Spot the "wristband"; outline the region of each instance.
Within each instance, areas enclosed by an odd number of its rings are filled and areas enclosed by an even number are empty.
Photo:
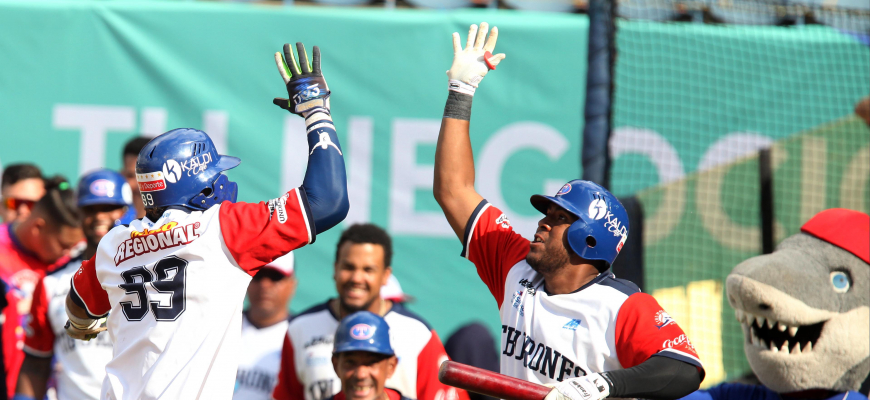
[[[85,330],[94,328],[98,323],[98,319],[85,318],[81,318],[74,315],[70,311],[68,307],[65,307],[68,318],[71,325],[75,328],[81,330]]]
[[[450,79],[448,82],[448,89],[451,91],[473,96],[476,89],[476,87],[470,84],[454,79]]]
[[[448,94],[448,98],[444,110],[443,118],[450,118],[467,121],[470,121],[473,96],[450,90]]]

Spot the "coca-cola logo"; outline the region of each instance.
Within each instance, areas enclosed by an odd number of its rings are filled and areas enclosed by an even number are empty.
[[[663,343],[662,348],[672,348],[681,346],[685,345],[693,351],[695,351],[695,349],[691,342],[685,334],[681,334],[681,335],[675,338],[666,340]]]

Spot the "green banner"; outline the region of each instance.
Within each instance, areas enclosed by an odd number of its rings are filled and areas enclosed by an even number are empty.
[[[302,120],[270,104],[273,97],[287,95],[272,56],[287,41],[322,47],[323,70],[332,91],[332,111],[348,163],[352,207],[349,221],[371,221],[387,228],[395,238],[394,271],[406,291],[417,299],[410,307],[429,320],[443,337],[468,320],[482,320],[500,335],[497,306],[471,264],[459,257],[461,247],[431,195],[434,149],[447,92],[446,71],[452,62],[452,32],[466,36],[470,24],[485,21],[501,28],[497,51],[506,53],[508,58],[489,74],[476,94],[472,130],[479,190],[493,202],[508,209],[514,223],[531,236],[537,216],[527,199],[531,193],[554,192],[566,181],[579,176],[579,151],[585,83],[587,19],[583,16],[478,10],[450,12],[348,8],[258,6],[220,3],[0,1],[0,166],[25,161],[38,163],[47,173],[61,173],[73,179],[96,167],[119,168],[123,143],[140,132],[153,135],[178,126],[205,129],[215,140],[219,149],[242,159],[242,165],[228,174],[240,185],[240,201],[268,200],[301,183],[307,157]],[[296,254],[300,286],[290,308],[297,312],[334,295],[333,268],[334,248],[340,229],[333,229]]]
[[[733,379],[749,371],[743,349],[744,335],[724,294],[724,280],[736,264],[761,253],[761,236],[758,153],[694,174],[683,179],[638,193],[645,210],[645,273],[647,289],[682,326],[698,349],[707,371],[706,386],[727,378]],[[849,116],[775,143],[771,150],[774,196],[774,232],[776,242],[799,232],[803,223],[822,210],[838,207],[870,213],[870,128],[856,116]]]

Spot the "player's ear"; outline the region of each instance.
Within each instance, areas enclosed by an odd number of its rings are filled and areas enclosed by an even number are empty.
[[[396,369],[398,360],[396,356],[394,355],[387,360],[387,379],[390,379],[394,373]]]
[[[389,278],[392,274],[392,268],[388,265],[385,269],[384,274],[382,278],[381,286],[387,285]]]

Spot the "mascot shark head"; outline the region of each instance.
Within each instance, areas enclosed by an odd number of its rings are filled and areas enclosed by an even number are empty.
[[[742,325],[745,337],[744,348],[750,366],[763,384],[776,392],[785,393],[816,389],[840,391],[857,390],[870,371],[870,215],[843,209],[830,209],[817,214],[801,228],[801,232],[784,240],[772,254],[753,257],[736,266],[726,280],[728,299]]]

